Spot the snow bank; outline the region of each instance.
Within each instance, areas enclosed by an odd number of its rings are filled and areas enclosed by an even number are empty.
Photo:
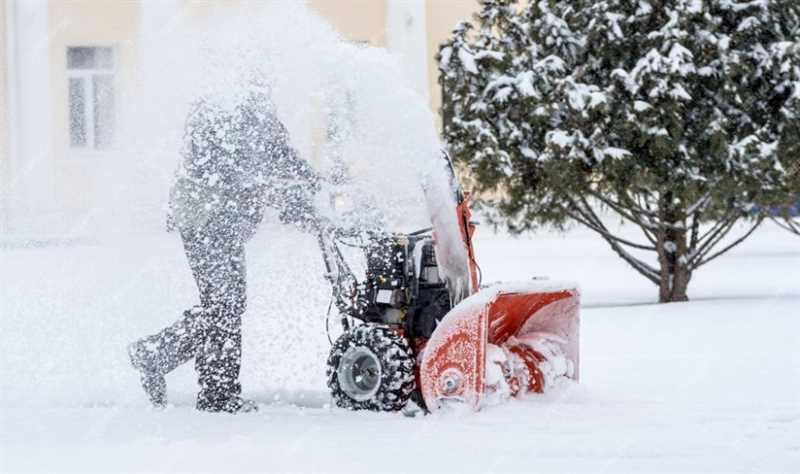
[[[250,303],[244,322],[243,384],[245,393],[263,404],[258,414],[235,416],[202,415],[192,410],[196,389],[192,367],[184,366],[167,378],[173,407],[164,412],[151,412],[125,357],[124,344],[137,335],[160,328],[195,298],[193,283],[174,236],[143,239],[124,254],[103,246],[0,248],[0,471],[214,471],[597,472],[794,472],[800,463],[800,354],[798,350],[800,287],[798,238],[767,223],[752,238],[694,276],[689,303],[654,305],[656,289],[627,266],[600,240],[584,230],[514,239],[479,229],[475,250],[488,281],[545,275],[576,280],[582,288],[581,384],[471,414],[445,413],[431,417],[408,419],[398,414],[355,413],[331,409],[324,381],[324,363],[328,348],[322,317],[327,306],[327,284],[315,270],[297,279],[297,271],[321,267],[318,254],[301,243],[309,237],[270,225],[249,245]],[[386,453],[390,446],[403,446],[402,461]]]
[[[259,392],[260,413],[237,416],[217,416],[194,413],[189,396],[163,413],[148,410],[143,403],[86,407],[42,407],[20,406],[2,411],[0,468],[6,471],[31,470],[50,472],[170,471],[373,472],[393,471],[420,472],[795,472],[800,462],[800,402],[800,362],[797,349],[797,299],[715,300],[681,304],[594,308],[584,310],[582,384],[565,386],[553,393],[516,400],[475,414],[452,413],[409,419],[397,414],[356,413],[326,408],[324,391],[294,393],[290,399],[272,400],[280,391]],[[403,457],[392,455],[391,448],[402,446]],[[135,381],[125,379],[128,389],[135,390]]]

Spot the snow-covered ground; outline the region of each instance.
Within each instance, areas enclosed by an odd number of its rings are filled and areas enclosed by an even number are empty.
[[[124,344],[173,320],[196,298],[177,236],[132,236],[100,242],[24,248],[6,240],[0,248],[0,422],[0,471],[395,471],[492,472],[496,471],[623,472],[711,471],[718,472],[797,472],[800,468],[800,261],[800,240],[767,224],[752,239],[695,275],[688,304],[653,305],[656,289],[632,271],[594,236],[582,230],[514,239],[480,228],[476,248],[487,281],[521,279],[536,275],[577,281],[583,290],[581,384],[471,414],[449,413],[413,418],[392,414],[356,413],[329,408],[324,383],[324,360],[328,347],[322,323],[328,295],[313,239],[277,226],[266,226],[249,247],[250,303],[245,326],[244,388],[263,405],[258,413],[233,416],[200,414],[192,409],[194,385],[191,367],[182,367],[168,379],[172,406],[162,413],[148,409],[134,372],[127,367]]]

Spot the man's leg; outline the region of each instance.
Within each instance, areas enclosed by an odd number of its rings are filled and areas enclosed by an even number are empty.
[[[194,348],[197,324],[202,312],[202,307],[197,306],[185,311],[182,318],[155,334],[142,338],[130,346],[132,361],[136,367],[154,371],[161,375],[165,375],[194,357],[195,352]]]
[[[182,318],[154,335],[146,336],[127,347],[132,365],[140,372],[142,384],[152,403],[157,406],[162,406],[166,404],[166,385],[164,376],[179,366],[195,357],[198,329],[203,318],[204,310],[203,306],[196,306],[184,312]],[[197,239],[202,237],[195,233],[183,232],[181,236],[190,266],[199,286],[197,262],[203,262],[203,242]]]
[[[200,389],[197,405],[199,409],[214,411],[238,411],[241,402],[239,378],[241,359],[241,319],[246,307],[246,273],[244,245],[236,239],[227,238],[226,232],[201,232],[199,236],[188,240],[194,244],[186,250],[200,292],[203,311],[198,319],[194,343],[196,368]]]

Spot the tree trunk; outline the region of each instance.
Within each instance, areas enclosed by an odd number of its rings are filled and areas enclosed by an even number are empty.
[[[681,265],[674,269],[674,273],[668,275],[666,281],[662,280],[659,290],[659,301],[662,303],[687,301],[689,300],[687,292],[689,283],[692,275],[685,266]]]
[[[687,254],[686,247],[685,231],[664,232],[664,237],[659,239],[657,246],[660,266],[659,301],[663,303],[669,302],[688,301],[687,289],[692,275],[684,260]]]
[[[656,244],[660,267],[659,296],[659,302],[663,303],[672,302],[688,301],[687,291],[692,274],[687,265],[688,249],[686,226],[679,226],[684,222],[679,217],[678,212],[674,210],[668,210],[663,214],[666,225],[664,229],[658,232],[658,238]]]

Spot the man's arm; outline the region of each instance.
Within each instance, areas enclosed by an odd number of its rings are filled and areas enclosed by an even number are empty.
[[[284,176],[277,185],[275,203],[278,210],[280,220],[284,223],[293,224],[306,231],[316,228],[317,222],[317,214],[314,204],[315,197],[320,188],[320,178],[305,160],[304,160],[291,148],[283,164],[286,168]]]
[[[267,123],[269,131],[265,135],[270,138],[265,146],[266,152],[264,159],[267,176],[267,204],[278,210],[281,222],[296,225],[303,230],[310,230],[316,227],[318,219],[314,204],[314,198],[320,187],[320,178],[307,161],[303,159],[295,149],[290,145],[288,133],[284,125],[273,115],[268,118]]]

